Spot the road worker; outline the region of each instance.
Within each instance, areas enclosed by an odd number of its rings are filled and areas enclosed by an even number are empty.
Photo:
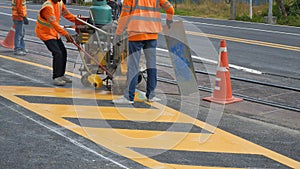
[[[12,0],[12,19],[15,26],[14,48],[14,54],[17,55],[26,55],[27,53],[26,49],[25,48],[24,38],[25,34],[25,28],[24,24],[26,25],[28,24],[26,4],[26,0]]]
[[[134,95],[136,86],[138,81],[139,64],[142,48],[145,55],[147,70],[146,68],[147,76],[146,97],[149,102],[157,101],[161,100],[155,96],[155,90],[157,83],[156,55],[156,50],[158,35],[162,30],[160,11],[160,6],[167,12],[166,21],[167,25],[170,26],[172,22],[172,20],[174,13],[174,9],[172,5],[166,0],[124,0],[120,17],[118,23],[116,33],[119,37],[122,33],[127,25],[127,30],[129,45],[129,53],[127,65],[127,76],[126,87],[124,95],[117,99],[112,101],[113,103],[126,104],[134,104]]]
[[[67,59],[67,51],[61,39],[60,35],[65,36],[68,42],[73,42],[73,39],[71,35],[59,25],[60,20],[61,16],[72,22],[75,22],[76,17],[66,9],[66,7],[61,0],[48,0],[43,3],[42,7],[38,13],[35,31],[37,36],[44,42],[48,49],[48,50],[52,52],[53,60],[52,66],[53,68],[53,84],[58,86],[62,86],[68,83],[72,83],[71,79],[65,76],[66,65]]]

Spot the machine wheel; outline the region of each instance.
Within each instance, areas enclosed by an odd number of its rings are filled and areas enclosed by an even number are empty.
[[[138,79],[138,84],[142,81],[143,77],[143,72],[139,72]]]
[[[144,71],[140,71],[138,77],[138,83],[137,84],[141,83],[143,79],[146,81],[145,76],[144,77],[145,69]]]

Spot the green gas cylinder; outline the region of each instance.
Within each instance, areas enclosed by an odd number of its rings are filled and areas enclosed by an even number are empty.
[[[92,6],[90,8],[92,14],[94,19],[95,24],[98,25],[103,25],[108,24],[112,22],[112,11],[111,7],[107,5],[107,1],[105,0],[93,0],[92,2]]]

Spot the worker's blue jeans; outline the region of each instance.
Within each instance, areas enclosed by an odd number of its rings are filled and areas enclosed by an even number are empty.
[[[25,32],[25,28],[23,22],[24,21],[21,21],[13,20],[15,27],[15,32],[14,45],[14,49],[15,51],[20,50],[24,50],[25,48],[24,38]]]
[[[134,99],[134,95],[136,86],[138,82],[139,69],[139,65],[141,54],[141,52],[142,48],[145,55],[147,72],[147,82],[146,97],[151,99],[151,98],[155,97],[155,90],[157,83],[157,79],[156,58],[156,50],[157,40],[145,40],[143,41],[129,41],[129,53],[127,65],[127,83],[126,81],[127,86],[125,90],[124,96],[131,101],[135,100]]]

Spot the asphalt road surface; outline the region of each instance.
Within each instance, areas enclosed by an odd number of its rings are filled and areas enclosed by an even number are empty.
[[[67,67],[69,76],[73,77],[73,83],[61,88],[56,87],[51,84],[51,57],[45,57],[49,53],[43,44],[26,41],[26,46],[31,52],[24,57],[13,55],[12,50],[0,47],[0,168],[118,168],[300,168],[300,151],[299,112],[284,111],[268,106],[245,102],[227,106],[220,106],[200,101],[199,108],[189,102],[184,102],[175,95],[165,94],[162,102],[150,104],[141,100],[137,101],[133,106],[121,106],[112,104],[111,100],[117,96],[106,90],[95,90],[81,86],[79,76],[74,70],[73,63],[69,62]],[[182,17],[185,21],[189,44],[194,48],[195,60],[199,59],[212,64],[219,59],[214,55],[218,49],[219,39],[227,39],[228,50],[230,54],[229,61],[232,65],[242,67],[244,71],[233,69],[231,73],[269,81],[275,80],[264,74],[270,74],[277,78],[277,82],[282,78],[289,78],[296,83],[291,84],[283,81],[281,84],[298,87],[299,74],[300,28],[198,18]],[[0,1],[0,36],[0,40],[4,39],[11,26],[10,1]],[[41,5],[29,3],[27,7],[30,24],[26,28],[26,39],[38,41],[34,34],[35,19],[37,12]],[[88,14],[87,7],[68,6],[71,12],[84,15]],[[158,88],[162,91],[168,91],[173,86],[160,84]],[[77,51],[69,50],[70,59],[75,59]],[[161,36],[159,46],[161,51],[166,48]],[[299,100],[298,95],[292,95],[290,100]],[[245,71],[255,70],[263,74],[253,73]],[[62,25],[69,25],[68,21],[62,20]],[[212,122],[217,127],[211,126]]]

